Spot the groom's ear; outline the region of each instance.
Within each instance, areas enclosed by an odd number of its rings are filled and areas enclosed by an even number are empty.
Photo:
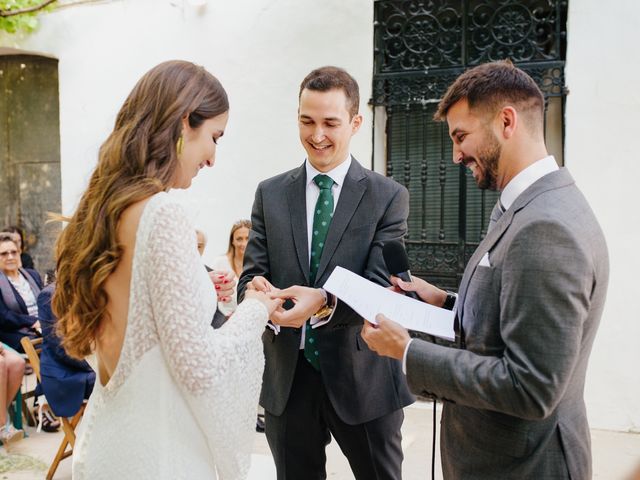
[[[362,124],[363,120],[363,116],[359,114],[355,114],[351,121],[352,132],[352,136],[353,135],[358,132],[358,131]]]

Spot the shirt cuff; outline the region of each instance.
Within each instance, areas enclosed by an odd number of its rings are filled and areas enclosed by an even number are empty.
[[[273,324],[270,320],[267,324],[267,327],[271,329],[276,335],[279,334],[280,330],[280,327],[281,326]]]
[[[406,375],[406,363],[407,355],[409,348],[409,347],[413,340],[413,338],[411,338],[407,344],[404,351],[402,363],[402,370],[405,375]]]
[[[335,295],[331,295],[330,298],[332,310],[331,314],[327,317],[322,319],[319,319],[314,316],[310,317],[310,322],[311,328],[316,328],[320,327],[329,323],[336,311],[336,308],[338,303],[338,299]]]

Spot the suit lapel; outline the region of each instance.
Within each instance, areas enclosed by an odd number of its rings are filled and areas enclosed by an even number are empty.
[[[343,235],[361,200],[366,190],[366,176],[364,168],[352,157],[352,162],[344,181],[327,236],[316,278],[320,279],[327,267]]]
[[[490,251],[507,230],[511,224],[515,214],[535,198],[546,191],[567,186],[575,182],[566,169],[562,168],[560,170],[546,175],[535,182],[516,198],[514,203],[502,216],[482,241],[470,259],[465,269],[461,282],[459,290],[459,299],[457,316],[462,327],[465,298],[470,281],[477,268],[480,261],[483,256]]]
[[[294,243],[298,260],[307,284],[309,283],[309,261],[306,210],[306,172],[304,162],[303,165],[292,174],[290,182],[287,187],[287,195]]]
[[[463,318],[464,302],[468,285],[470,280],[474,273],[482,257],[491,249],[504,233],[510,225],[514,215],[515,210],[511,208],[504,213],[475,250],[466,267],[462,278],[459,290],[458,315],[459,320]]]

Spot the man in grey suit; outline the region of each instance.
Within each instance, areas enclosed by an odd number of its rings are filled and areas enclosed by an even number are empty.
[[[604,236],[592,211],[566,168],[559,169],[545,147],[543,131],[543,96],[534,81],[524,72],[507,61],[484,64],[465,72],[452,84],[439,106],[437,118],[446,119],[453,142],[454,161],[469,167],[480,188],[500,189],[501,195],[492,216],[488,232],[467,265],[460,286],[456,307],[459,350],[409,338],[404,328],[380,315],[377,328],[369,323],[362,331],[367,344],[380,354],[403,360],[410,389],[418,394],[432,394],[442,399],[441,454],[445,478],[466,479],[542,479],[559,478],[586,479],[591,477],[590,435],[583,395],[587,363],[603,309],[608,281],[608,255]],[[415,291],[427,302],[441,307],[451,295],[419,279],[407,283],[393,279],[401,289]]]
[[[356,479],[401,479],[402,450],[400,430],[404,416],[401,408],[413,402],[398,360],[376,356],[359,337],[364,320],[345,304],[338,302],[320,288],[337,265],[341,266],[383,285],[389,285],[388,272],[382,257],[382,246],[386,241],[403,239],[408,211],[408,191],[392,180],[363,168],[349,153],[350,140],[360,127],[358,84],[346,71],[333,67],[324,67],[313,71],[303,80],[299,94],[299,123],[300,139],[308,158],[300,167],[264,181],[258,186],[252,213],[252,229],[244,260],[244,271],[238,287],[240,299],[246,288],[255,288],[291,300],[295,307],[275,313],[263,339],[266,362],[260,402],[265,409],[266,435],[275,460],[279,479],[325,479],[325,448],[332,434],[348,459]]]

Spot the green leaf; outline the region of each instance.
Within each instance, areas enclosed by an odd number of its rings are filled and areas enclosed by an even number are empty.
[[[24,32],[29,33],[34,31],[38,26],[38,16],[45,12],[51,11],[56,2],[54,2],[41,9],[30,12],[4,17],[0,17],[0,30],[12,34],[19,32]],[[0,10],[4,12],[9,12],[42,5],[45,0],[0,0]]]

